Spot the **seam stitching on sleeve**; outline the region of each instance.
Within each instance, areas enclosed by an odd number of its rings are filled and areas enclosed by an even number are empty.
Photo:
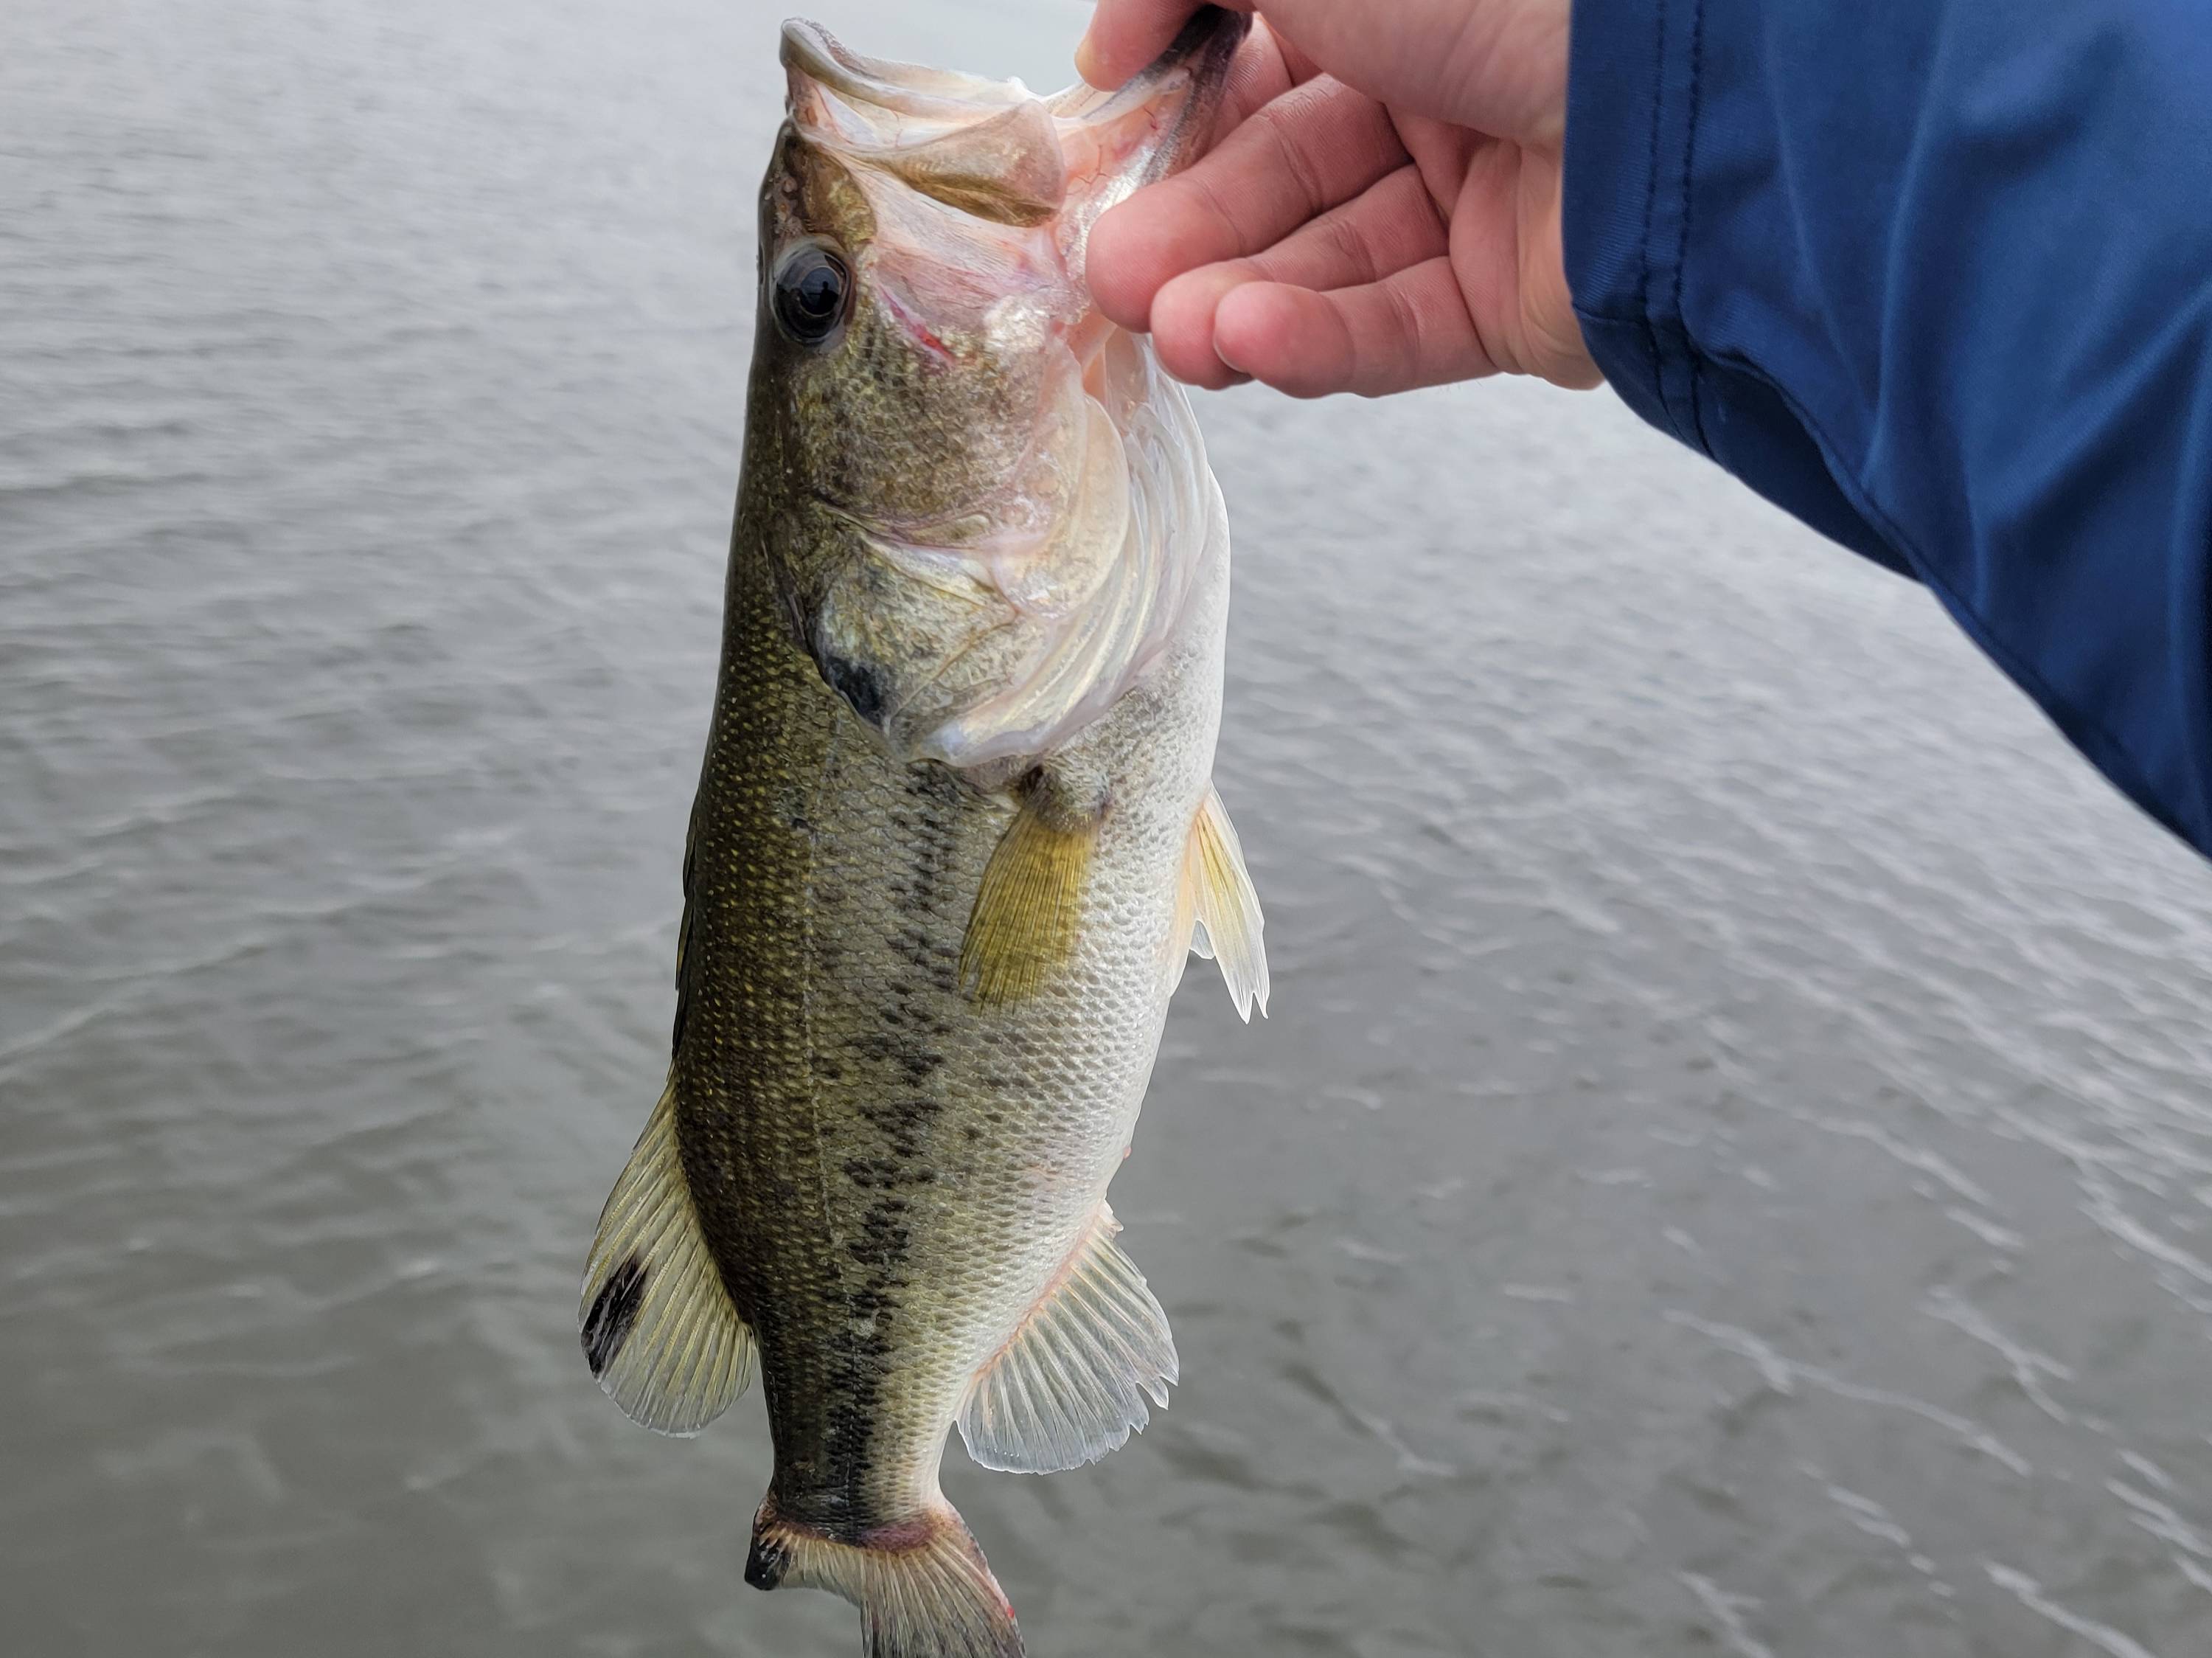
[[[1638,274],[1637,308],[1650,360],[1653,382],[1658,389],[1661,407],[1666,407],[1664,373],[1658,334],[1650,313],[1651,261],[1651,238],[1660,168],[1659,155],[1664,93],[1663,67],[1666,47],[1666,0],[1659,0],[1655,8],[1655,77],[1652,90],[1652,108],[1648,147],[1647,190],[1638,247]],[[1668,411],[1670,424],[1674,422],[1671,410]]]
[[[1669,310],[1674,326],[1680,331],[1686,348],[1689,334],[1682,307],[1684,277],[1691,229],[1693,163],[1698,128],[1702,82],[1703,27],[1705,0],[1694,0],[1689,49],[1690,76],[1680,186],[1680,219]],[[1698,448],[1710,457],[1712,449],[1705,432],[1698,394],[1701,372],[1699,352],[1685,349],[1688,379],[1687,395],[1690,421]]]

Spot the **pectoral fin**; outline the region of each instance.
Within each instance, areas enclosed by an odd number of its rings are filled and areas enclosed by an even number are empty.
[[[1262,936],[1265,919],[1244,862],[1238,838],[1216,790],[1210,789],[1194,820],[1187,843],[1178,910],[1180,935],[1190,952],[1216,960],[1241,1016],[1249,1021],[1255,1004],[1265,1017],[1271,983]]]
[[[1002,1004],[1026,998],[1072,955],[1078,934],[1084,887],[1097,828],[1097,812],[1071,808],[1048,780],[1040,778],[1026,790],[1024,803],[986,866],[965,935],[958,965],[962,989],[983,1004]]]
[[[1139,1270],[1113,1240],[1120,1228],[1103,1203],[1093,1227],[1063,1271],[995,1358],[975,1380],[957,1421],[970,1456],[983,1466],[1001,1470],[1048,1473],[1097,1461],[1149,1421],[1146,1396],[1164,1409],[1179,1367],[1165,1315]]]
[[[750,1381],[755,1339],[732,1305],[707,1245],[677,1150],[672,1078],[606,1204],[585,1273],[580,1333],[587,1362],[601,1386],[633,1419],[658,1431],[680,1436],[696,1432],[726,1408]]]

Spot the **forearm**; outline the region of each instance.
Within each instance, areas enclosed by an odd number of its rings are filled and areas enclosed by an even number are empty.
[[[2212,852],[2212,34],[2193,0],[1884,0],[1872,7],[1835,0],[1576,0],[1564,222],[1569,278],[1586,340],[1613,384],[1638,411],[1835,539],[1926,582],[1975,637],[2113,780],[2168,826]]]

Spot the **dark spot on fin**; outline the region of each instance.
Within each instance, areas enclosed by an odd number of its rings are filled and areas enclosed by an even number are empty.
[[[588,1364],[595,1378],[603,1375],[628,1338],[644,1297],[648,1271],[638,1256],[632,1254],[610,1275],[581,1325],[580,1339]]]
[[[677,1089],[672,1078],[608,1199],[587,1260],[578,1300],[580,1344],[599,1386],[634,1419],[659,1432],[684,1436],[696,1432],[720,1414],[745,1387],[753,1368],[756,1343],[732,1304],[702,1230],[677,1142]]]
[[[755,1588],[765,1591],[773,1590],[781,1584],[790,1565],[791,1557],[788,1545],[781,1536],[773,1533],[757,1533],[751,1541],[744,1572],[744,1582]]]
[[[892,1521],[863,1528],[836,1527],[784,1519],[772,1489],[757,1514],[744,1573],[747,1583],[764,1590],[792,1586],[826,1589],[859,1606],[863,1612],[865,1658],[1023,1658],[1024,1649],[1012,1608],[965,1524],[943,1500]]]

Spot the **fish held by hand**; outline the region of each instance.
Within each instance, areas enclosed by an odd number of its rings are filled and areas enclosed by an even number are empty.
[[[665,1433],[695,1433],[761,1375],[776,1458],[744,1569],[749,1583],[824,1587],[859,1605],[872,1658],[1006,1658],[1023,1650],[1012,1610],[938,1478],[952,1428],[983,1466],[1043,1473],[1097,1460],[1144,1426],[1178,1373],[1165,1314],[1117,1240],[1106,1187],[1128,1148],[1172,993],[1192,951],[1215,958],[1243,1015],[1267,1004],[1261,913],[1212,781],[1229,582],[1226,518],[1188,403],[1138,339],[1097,314],[1081,276],[1089,229],[1103,210],[1203,147],[1246,20],[1211,9],[1127,88],[1060,93],[858,58],[811,23],[785,27],[789,106],[762,192],[759,310],[715,709],[685,855],[672,1062],[665,1091],[606,1207],[586,1268],[580,1333],[592,1373],[633,1417]]]

